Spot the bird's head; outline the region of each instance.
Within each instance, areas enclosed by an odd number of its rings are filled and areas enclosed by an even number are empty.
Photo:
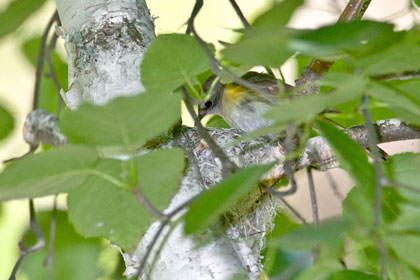
[[[217,76],[211,76],[203,85],[204,90],[209,97],[205,100],[199,103],[199,114],[200,118],[201,118],[208,114],[216,114],[221,115],[221,98],[224,90],[224,86],[217,78]]]

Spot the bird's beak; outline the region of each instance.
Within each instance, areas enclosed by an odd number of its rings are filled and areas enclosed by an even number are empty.
[[[206,117],[207,111],[208,110],[198,107],[198,114],[200,121],[205,115]]]

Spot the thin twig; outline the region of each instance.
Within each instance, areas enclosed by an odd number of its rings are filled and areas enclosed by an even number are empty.
[[[148,276],[152,272],[155,265],[158,259],[158,257],[162,251],[164,247],[170,236],[173,232],[176,227],[177,223],[181,221],[179,220],[176,221],[176,222],[169,225],[169,229],[166,234],[162,237],[162,241],[160,243],[158,248],[157,248],[153,258],[151,261],[150,267],[149,268],[147,274]]]
[[[184,86],[180,87],[184,94],[184,101],[188,111],[194,121],[198,131],[201,137],[207,144],[214,154],[215,156],[219,158],[222,164],[222,174],[224,178],[234,171],[238,169],[237,165],[229,159],[222,149],[221,149],[205,129],[202,125],[191,103],[191,98],[186,88]]]
[[[375,236],[376,242],[376,246],[378,250],[380,258],[379,257],[380,265],[380,273],[381,279],[386,280],[388,279],[388,277],[386,269],[386,260],[385,258],[387,254],[386,251],[385,247],[382,241],[379,236]]]
[[[295,127],[293,124],[289,124],[286,131],[286,135],[284,143],[286,155],[286,159],[284,163],[284,169],[287,177],[290,183],[291,187],[289,190],[283,191],[278,191],[278,194],[284,196],[290,195],[294,194],[297,190],[297,183],[294,176],[295,168],[295,159],[289,159],[288,157],[294,153],[296,149],[294,142],[296,139],[294,131]]]
[[[138,278],[144,269],[146,265],[146,263],[154,247],[165,227],[171,220],[172,218],[186,207],[191,203],[196,200],[196,198],[200,195],[198,195],[186,201],[174,209],[173,211],[166,215],[165,219],[161,221],[161,225],[159,227],[152,240],[147,247],[147,249],[143,257],[143,258],[136,275],[135,278]]]
[[[397,80],[419,79],[420,79],[420,75],[419,71],[406,71],[408,72],[399,73],[395,73],[382,75],[372,76],[369,78],[376,80],[388,81]]]
[[[312,59],[310,63],[305,67],[303,72],[296,81],[296,86],[300,86],[308,84],[317,80],[325,73],[331,68],[334,63],[333,61],[326,61],[318,59]],[[350,0],[341,14],[337,22],[342,22],[357,19],[361,19],[369,5],[372,0]],[[319,90],[319,88],[315,86],[316,87],[310,87],[300,92],[299,95],[309,95],[316,94]]]
[[[383,174],[380,159],[381,161],[381,155],[379,149],[377,145],[378,141],[377,133],[373,124],[372,118],[369,109],[369,97],[365,95],[362,99],[361,108],[361,112],[365,120],[365,124],[367,131],[368,135],[369,147],[372,153],[373,157],[373,163],[375,172],[374,195],[374,214],[373,227],[376,232],[380,224],[381,219],[382,191],[382,184],[383,178],[385,178]],[[379,254],[380,262],[380,275],[382,279],[386,279],[387,277],[385,266],[385,253],[383,249],[379,245],[380,239],[381,238],[377,237],[377,246]]]
[[[250,26],[248,22],[242,12],[240,8],[237,4],[235,0],[229,0],[236,13],[240,19],[243,25],[246,29],[250,29]]]
[[[223,77],[231,79],[238,84],[255,92],[260,94],[265,95],[266,93],[262,88],[241,78],[234,73],[225,66],[220,63],[214,56],[212,52],[209,48],[205,41],[200,37],[196,31],[194,26],[194,22],[195,18],[202,6],[202,0],[196,0],[196,3],[194,7],[191,15],[188,21],[188,25],[187,29],[186,34],[192,33],[203,50],[207,56],[209,60],[209,65],[212,72],[219,77]]]
[[[377,148],[378,140],[377,133],[373,124],[372,118],[369,109],[369,96],[364,96],[362,100],[361,107],[361,112],[365,120],[365,125],[367,130],[369,146],[371,152],[373,156],[375,173],[375,184],[374,207],[374,226],[375,228],[379,226],[381,218],[381,212],[382,190],[382,178],[384,178],[381,166],[381,156],[378,146]]]
[[[45,238],[43,234],[41,229],[36,220],[34,205],[34,203],[32,199],[29,200],[30,223],[30,228],[32,232],[34,232],[36,238],[36,242],[33,246],[29,248],[25,248],[23,242],[24,242],[23,237],[20,241],[19,244],[20,252],[21,254],[12,270],[9,280],[15,280],[16,278],[16,274],[23,260],[27,255],[31,253],[42,249],[45,245]]]
[[[409,191],[420,194],[420,189],[417,187],[410,186],[402,183],[397,182],[390,180],[387,178],[385,178],[384,185],[391,186],[397,188],[403,189]]]
[[[312,207],[313,221],[315,227],[318,226],[319,220],[318,212],[318,208],[317,203],[315,190],[311,167],[309,167],[305,170],[307,170],[307,176],[310,193],[311,203]]]
[[[193,32],[194,26],[194,21],[196,17],[201,9],[203,5],[203,0],[196,0],[196,1],[189,19],[188,20],[186,34],[189,34]]]
[[[57,201],[58,195],[55,195],[54,198],[53,202],[53,206],[50,224],[50,235],[48,247],[48,253],[44,260],[44,266],[47,266],[48,274],[48,279],[50,280],[54,279],[54,259],[53,259],[55,243],[56,231],[57,206]]]
[[[36,216],[33,199],[29,199],[30,226],[30,230],[35,234],[37,242],[33,246],[29,248],[25,248],[23,242],[23,237],[19,243],[20,252],[21,254],[14,266],[10,275],[9,280],[16,280],[16,274],[23,260],[27,255],[31,253],[42,249],[45,245],[45,238],[43,234],[41,229],[36,220]],[[48,22],[46,26],[42,35],[37,61],[37,66],[35,76],[35,80],[33,96],[33,110],[37,110],[38,106],[39,89],[45,53],[45,47],[49,32],[53,24],[58,18],[58,14],[57,9]],[[31,146],[30,149],[24,156],[31,154],[37,149]]]
[[[264,191],[279,199],[286,207],[296,218],[302,222],[302,224],[306,225],[308,224],[306,220],[304,219],[302,215],[300,215],[298,211],[291,206],[284,198],[282,194],[281,196],[275,189],[271,188],[265,188]]]
[[[56,113],[58,119],[59,117],[61,112],[61,108],[63,103],[63,100],[60,93],[62,87],[59,82],[55,71],[51,56],[54,49],[55,49],[58,36],[56,32],[54,32],[46,52],[46,57],[45,57],[49,70],[51,78],[56,88],[58,96],[57,112]],[[62,24],[58,16],[56,19],[57,26],[58,25]]]
[[[143,206],[144,206],[149,213],[160,219],[166,217],[166,215],[164,214],[156,208],[155,207],[144,195],[141,191],[140,187],[138,186],[136,186],[133,191],[133,192],[142,205]]]
[[[45,59],[49,68],[50,75],[53,82],[55,86],[58,93],[60,93],[61,88],[62,88],[57,78],[53,64],[51,56],[53,51],[55,48],[58,37],[58,35],[54,32],[51,39],[46,52]]]
[[[33,97],[33,110],[35,110],[38,106],[39,90],[44,61],[45,56],[46,44],[48,36],[49,33],[52,26],[57,19],[58,17],[58,11],[56,10],[48,22],[43,32],[41,40],[40,47],[37,60],[37,66],[35,76],[35,81]]]
[[[144,255],[141,263],[137,272],[137,274],[135,278],[138,278],[141,274],[144,269],[145,269],[146,263],[153,249],[164,229],[168,224],[170,222],[170,218],[167,217],[167,218],[162,221],[158,229],[153,237],[153,238],[147,247],[147,249]]]

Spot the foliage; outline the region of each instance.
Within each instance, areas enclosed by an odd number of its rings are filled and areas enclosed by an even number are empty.
[[[313,85],[320,87],[320,94],[295,98],[284,98],[264,115],[274,123],[262,132],[279,134],[289,123],[309,128],[311,134],[320,134],[327,140],[342,168],[350,174],[355,184],[343,202],[343,214],[339,217],[321,222],[318,226],[299,225],[284,213],[279,213],[274,230],[265,251],[266,272],[271,276],[278,276],[289,267],[301,262],[291,279],[380,279],[381,257],[390,279],[416,279],[420,274],[420,227],[420,195],[406,188],[401,188],[401,184],[420,190],[420,154],[410,153],[393,155],[379,165],[387,180],[380,180],[365,150],[358,145],[340,128],[324,120],[329,119],[346,128],[364,123],[365,119],[359,111],[362,98],[370,98],[369,109],[375,121],[396,117],[408,123],[420,125],[420,81],[415,78],[395,81],[386,78],[400,75],[419,74],[420,56],[420,38],[417,28],[397,32],[392,24],[372,21],[353,21],[329,25],[312,30],[294,30],[285,25],[303,1],[285,0],[278,3],[255,19],[249,30],[241,30],[241,36],[217,54],[227,68],[250,69],[256,65],[277,68],[296,54],[299,75],[312,57],[336,62],[330,71]],[[197,40],[190,35],[168,34],[158,36],[145,55],[141,68],[141,76],[147,92],[135,97],[120,97],[103,106],[84,104],[75,111],[65,111],[60,119],[60,127],[71,144],[23,157],[9,164],[0,175],[0,201],[33,198],[62,193],[68,193],[68,214],[58,212],[58,233],[68,229],[57,241],[55,272],[60,279],[74,279],[66,271],[76,271],[72,264],[64,262],[65,258],[77,259],[78,272],[95,265],[101,250],[98,237],[105,237],[125,250],[132,249],[156,217],[136,196],[138,189],[158,212],[166,209],[186,173],[186,159],[182,150],[163,148],[169,139],[168,132],[181,119],[179,87],[186,84],[196,99],[204,98],[199,84],[209,72],[209,58]],[[198,196],[181,217],[186,234],[197,234],[211,227],[244,196],[257,186],[262,177],[274,165],[262,165],[242,168]],[[0,15],[0,37],[12,32],[31,14],[42,5],[43,1],[12,1]],[[44,67],[39,106],[52,112],[56,110],[57,98],[53,83],[44,77],[50,72]],[[21,49],[28,61],[35,65],[40,36],[24,41]],[[0,141],[13,129],[13,117],[0,106]],[[38,275],[34,268],[46,254],[45,250],[31,255],[23,269],[24,273]],[[374,224],[375,182],[383,185],[379,224]],[[61,84],[67,84],[66,64],[53,52],[53,63],[60,74],[58,78]],[[207,125],[213,127],[227,127],[226,122],[214,117]],[[158,138],[164,139],[155,150],[147,149],[145,144]],[[42,214],[41,225],[46,233],[46,218]],[[339,113],[330,114],[325,111],[332,107]],[[310,261],[315,250],[318,256],[315,262]],[[88,272],[96,276],[101,271],[93,269]],[[347,267],[341,264],[351,259]],[[18,4],[27,8],[18,9]]]
[[[10,134],[14,127],[14,119],[12,115],[5,109],[1,106],[0,107],[0,141],[7,137]]]

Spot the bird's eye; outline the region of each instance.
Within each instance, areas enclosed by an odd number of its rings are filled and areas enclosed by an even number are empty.
[[[212,105],[212,101],[210,100],[206,102],[204,103],[206,104],[204,104],[206,108],[210,108]]]

